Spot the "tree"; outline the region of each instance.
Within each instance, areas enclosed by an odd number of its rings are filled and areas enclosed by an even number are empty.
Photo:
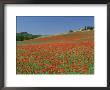
[[[92,26],[88,26],[87,29],[92,30],[94,30],[94,27]]]
[[[74,32],[71,30],[69,30],[69,32]]]
[[[86,25],[84,30],[88,30],[87,29]]]
[[[26,32],[20,32],[22,33],[17,33],[16,36],[16,40],[19,41],[27,40],[36,38],[42,36],[40,35],[33,35]]]

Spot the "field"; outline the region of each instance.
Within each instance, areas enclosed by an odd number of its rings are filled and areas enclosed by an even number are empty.
[[[92,31],[85,31],[71,32],[63,34],[48,36],[39,38],[31,39],[32,40],[17,41],[16,52],[16,74],[94,74],[94,30],[90,30]]]

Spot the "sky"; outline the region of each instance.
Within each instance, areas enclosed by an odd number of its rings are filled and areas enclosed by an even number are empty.
[[[46,35],[57,34],[66,32],[70,30],[78,30],[80,28],[87,26],[94,26],[94,16],[17,16],[16,19],[16,25],[17,33],[20,32],[27,32],[31,34],[35,34],[38,35],[36,34]]]

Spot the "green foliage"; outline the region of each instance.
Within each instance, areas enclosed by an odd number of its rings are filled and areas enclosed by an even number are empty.
[[[40,35],[33,35],[26,32],[20,32],[22,33],[17,33],[16,36],[16,40],[19,41],[27,40],[36,38],[42,36]]]
[[[94,27],[92,26],[85,26],[85,27],[81,29],[81,31],[90,30],[94,30]]]
[[[92,30],[95,28],[91,26],[88,26],[87,29]]]
[[[74,32],[71,30],[69,30],[69,32]]]

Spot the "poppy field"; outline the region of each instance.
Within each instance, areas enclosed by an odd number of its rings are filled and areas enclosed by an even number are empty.
[[[86,31],[81,31],[65,33],[65,34],[54,35],[43,37],[36,38],[28,40],[21,41],[17,41],[16,50],[16,74],[62,74],[94,74],[94,30]]]

